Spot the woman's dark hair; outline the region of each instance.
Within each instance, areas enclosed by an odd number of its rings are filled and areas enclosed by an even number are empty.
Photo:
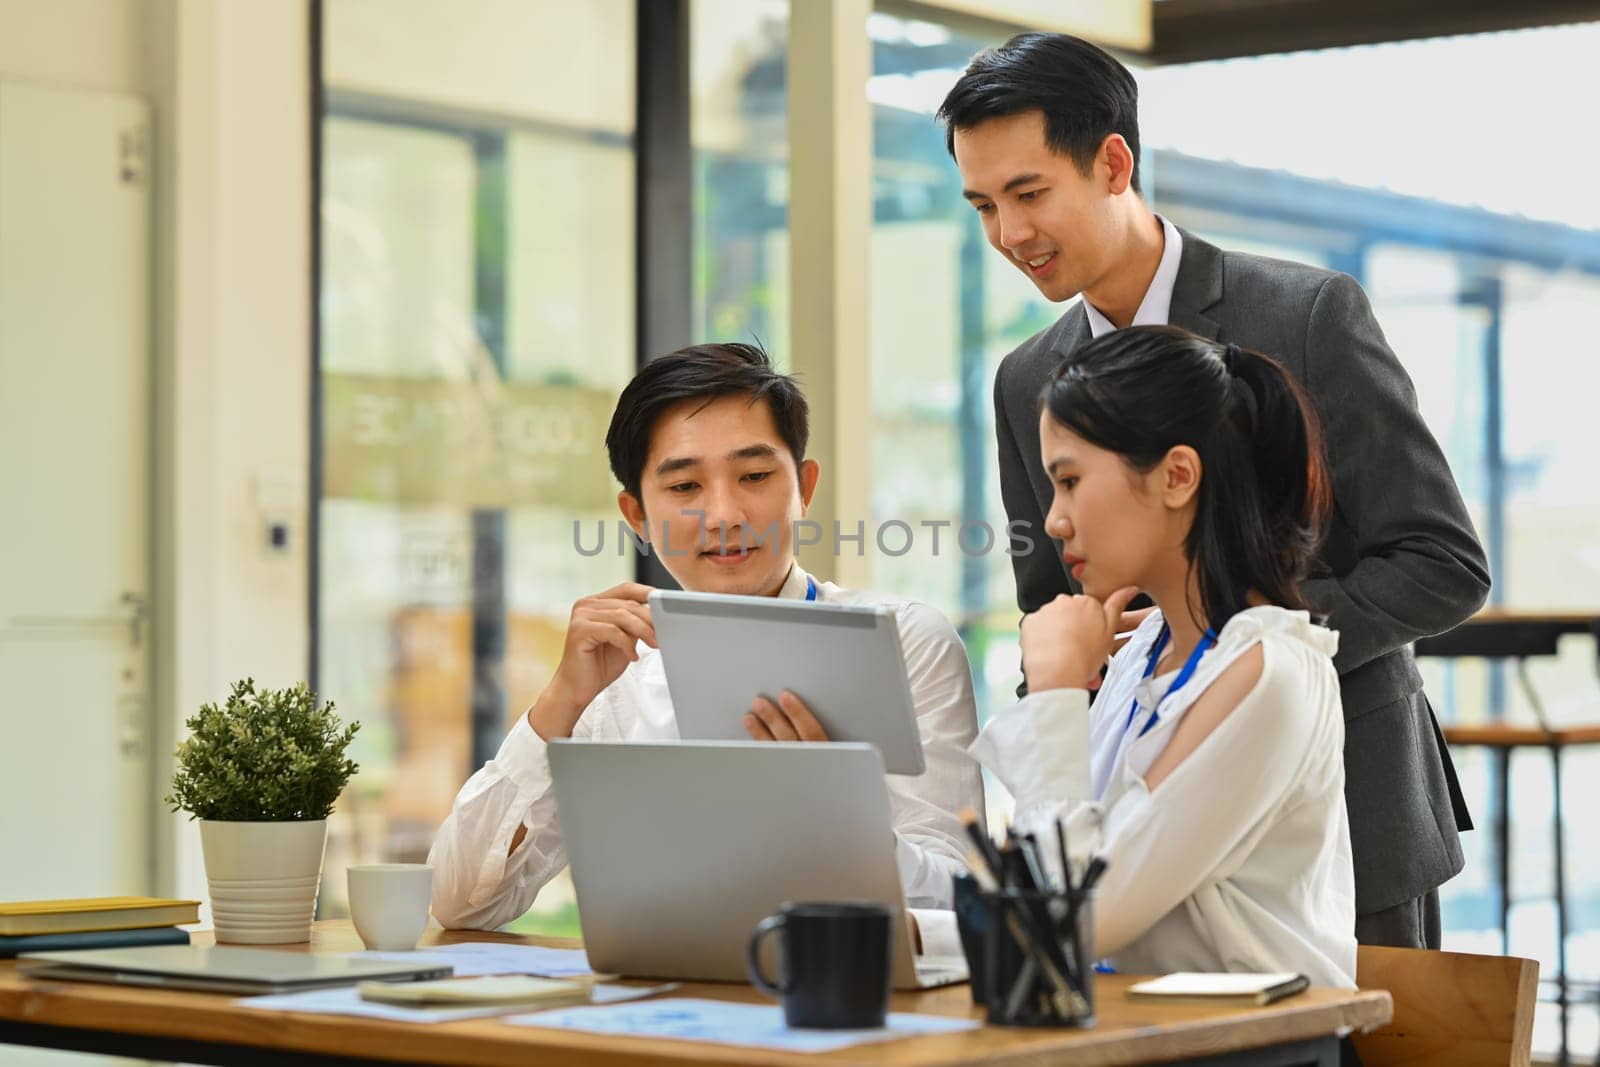
[[[1140,474],[1154,469],[1174,446],[1187,445],[1198,453],[1202,468],[1195,518],[1184,547],[1191,566],[1196,569],[1205,622],[1216,628],[1246,606],[1246,592],[1255,590],[1280,607],[1309,610],[1298,585],[1307,577],[1329,515],[1331,497],[1318,420],[1298,383],[1277,360],[1247,349],[1212,342],[1173,326],[1146,326],[1113,331],[1077,349],[1052,375],[1041,394],[1041,407],[1060,424],[1092,445],[1117,453]]]
[[[1044,115],[1046,144],[1055,152],[1072,158],[1080,173],[1089,174],[1096,154],[1107,136],[1120,133],[1135,160],[1130,182],[1135,193],[1140,191],[1138,160],[1140,148],[1137,112],[1137,85],[1131,73],[1112,56],[1091,43],[1069,35],[1050,33],[1025,33],[1014,36],[1004,44],[978,53],[946,96],[936,116],[947,127],[947,149],[954,158],[954,134],[990,120],[1040,109]]]
[[[667,409],[685,400],[703,399],[698,411],[720,397],[744,395],[752,405],[763,400],[769,405],[776,427],[798,464],[804,460],[809,434],[809,406],[795,379],[775,370],[766,352],[758,345],[739,343],[693,345],[650,360],[620,394],[605,438],[612,472],[628,493],[640,499],[640,484],[654,426]]]

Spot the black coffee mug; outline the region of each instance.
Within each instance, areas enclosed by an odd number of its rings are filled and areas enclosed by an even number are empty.
[[[787,1025],[792,1028],[837,1029],[871,1029],[885,1026],[891,984],[892,910],[885,905],[873,902],[783,903],[779,915],[766,918],[754,929],[748,945],[747,964],[751,982],[768,995],[781,1000]],[[763,974],[759,956],[765,936],[780,930],[781,982],[772,982]]]

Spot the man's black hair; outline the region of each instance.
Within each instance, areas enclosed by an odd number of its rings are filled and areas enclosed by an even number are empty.
[[[1100,146],[1111,133],[1122,135],[1135,161],[1130,186],[1139,193],[1139,142],[1136,83],[1131,73],[1112,56],[1089,42],[1068,35],[1051,33],[1018,34],[1000,46],[977,53],[946,97],[937,114],[947,130],[947,148],[953,159],[955,132],[970,129],[987,120],[1038,110],[1044,115],[1046,144],[1054,151],[1072,159],[1080,172],[1088,175]]]
[[[809,434],[809,406],[795,379],[776,370],[766,352],[758,345],[739,343],[693,345],[651,360],[622,391],[607,432],[606,442],[611,470],[624,489],[637,499],[654,426],[667,409],[686,400],[702,399],[701,409],[722,396],[748,396],[750,403],[767,402],[778,430],[798,466],[804,460]]]

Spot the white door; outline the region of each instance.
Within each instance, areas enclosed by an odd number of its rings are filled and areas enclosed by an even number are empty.
[[[151,889],[150,838],[158,787],[151,781],[148,645],[150,450],[150,125],[144,101],[109,94],[59,90],[0,80],[0,900],[146,893]]]

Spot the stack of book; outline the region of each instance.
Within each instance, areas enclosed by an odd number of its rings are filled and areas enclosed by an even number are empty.
[[[199,902],[139,897],[111,897],[72,900],[0,902],[0,958],[8,958],[26,952],[189,943],[189,934],[178,926],[197,922]]]

